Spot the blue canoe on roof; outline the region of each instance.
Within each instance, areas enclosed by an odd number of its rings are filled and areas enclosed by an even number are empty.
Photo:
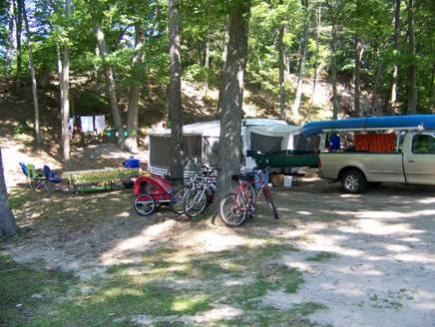
[[[383,129],[387,128],[406,129],[412,129],[423,128],[426,130],[435,130],[435,115],[411,115],[409,116],[396,116],[374,117],[326,121],[312,122],[304,125],[302,130],[304,136],[308,137],[320,133],[325,130],[341,130],[364,129]]]

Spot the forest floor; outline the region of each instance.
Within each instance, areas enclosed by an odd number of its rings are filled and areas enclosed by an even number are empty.
[[[341,195],[337,186],[312,177],[298,181],[291,189],[274,189],[274,195],[281,218],[274,221],[263,202],[257,217],[240,228],[228,229],[217,220],[214,224],[206,217],[193,221],[177,220],[170,210],[162,208],[150,218],[137,217],[132,206],[133,196],[131,190],[100,194],[78,195],[55,193],[48,198],[45,193],[16,188],[11,191],[10,202],[23,234],[12,243],[0,243],[0,325],[13,326],[76,325],[97,326],[248,326],[380,326],[432,326],[435,319],[435,189],[427,187],[407,187],[399,185],[387,185],[371,189],[362,195]]]

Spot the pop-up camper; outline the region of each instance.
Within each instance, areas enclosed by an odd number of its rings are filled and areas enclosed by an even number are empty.
[[[288,125],[285,121],[269,119],[244,119],[242,122],[242,130],[243,152],[246,169],[252,168],[256,166],[255,160],[251,157],[247,156],[248,152],[272,153],[287,150],[293,150],[297,141],[301,136],[301,128],[293,125]],[[185,160],[197,158],[207,165],[214,166],[217,164],[218,151],[219,149],[218,144],[220,132],[220,121],[211,121],[191,124],[183,126]],[[157,128],[150,131],[149,138],[149,167],[152,173],[162,175],[166,174],[168,169],[170,156],[170,129],[162,128]]]

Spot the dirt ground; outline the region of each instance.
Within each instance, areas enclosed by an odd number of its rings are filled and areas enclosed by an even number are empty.
[[[96,288],[94,281],[110,279],[115,268],[123,268],[123,277],[158,276],[158,281],[174,291],[193,292],[192,299],[207,299],[207,305],[195,311],[178,310],[175,299],[168,314],[159,309],[153,312],[138,308],[131,312],[109,313],[109,320],[100,320],[109,325],[204,325],[305,326],[435,326],[435,188],[397,185],[386,185],[369,189],[362,195],[343,195],[337,185],[313,178],[300,181],[289,190],[275,189],[274,194],[281,220],[273,220],[263,202],[257,217],[240,228],[228,229],[217,220],[214,225],[208,217],[197,221],[181,221],[163,207],[151,218],[138,217],[131,208],[132,194],[128,191],[77,196],[57,193],[48,198],[43,194],[17,191],[11,196],[17,220],[24,232],[23,236],[13,244],[0,244],[0,254],[10,254],[18,265],[32,265],[46,271],[72,272],[81,282],[74,287],[87,296]],[[298,283],[292,286],[287,282],[295,276]],[[150,264],[145,260],[161,260]],[[155,273],[156,266],[164,268]],[[65,299],[72,301],[70,293]]]

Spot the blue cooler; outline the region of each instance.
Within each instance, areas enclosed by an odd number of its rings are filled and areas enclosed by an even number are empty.
[[[136,169],[140,168],[140,160],[132,158],[127,160],[123,163],[123,167],[126,168],[132,169]]]

